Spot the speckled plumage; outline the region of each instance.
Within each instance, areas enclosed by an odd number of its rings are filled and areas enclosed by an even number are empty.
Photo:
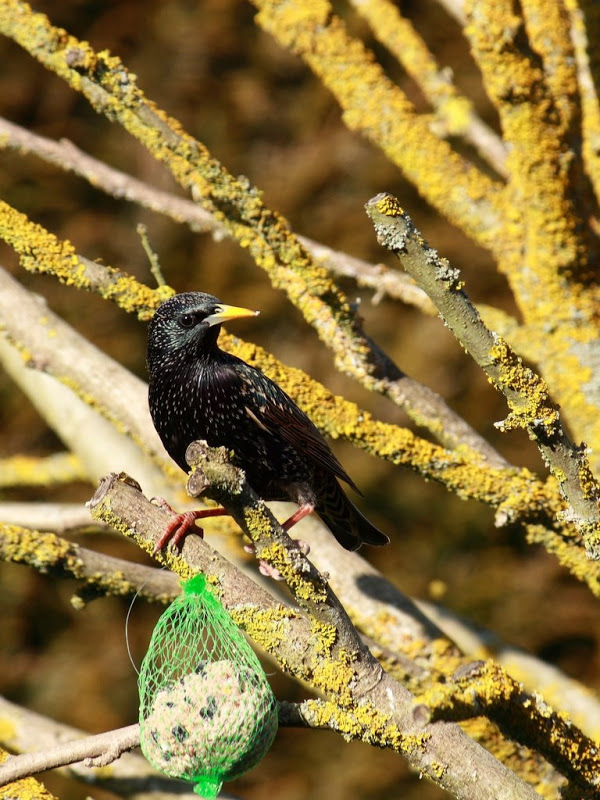
[[[234,462],[243,469],[251,486],[265,500],[292,500],[303,507],[312,505],[343,547],[354,550],[364,543],[383,545],[389,540],[357,510],[343,492],[337,479],[343,480],[358,491],[317,428],[282,389],[258,370],[220,349],[217,344],[220,327],[212,318],[225,306],[212,295],[196,292],[179,294],[160,306],[150,323],[147,360],[150,377],[149,404],[155,427],[168,453],[183,470],[190,471],[184,454],[191,441],[203,439],[211,446],[225,446],[234,451]]]

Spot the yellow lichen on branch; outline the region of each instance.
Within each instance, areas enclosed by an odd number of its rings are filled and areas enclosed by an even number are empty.
[[[0,459],[0,487],[29,486],[53,486],[80,481],[89,481],[89,476],[79,458],[75,454],[63,452],[40,458],[17,455],[12,457]]]
[[[235,178],[215,159],[202,144],[185,132],[177,121],[169,117],[148,100],[136,84],[135,75],[128,72],[119,59],[104,51],[95,54],[87,42],[81,42],[52,25],[44,15],[34,14],[26,3],[15,0],[4,3],[11,9],[2,16],[0,29],[87,97],[97,110],[118,121],[160,161],[164,163],[182,186],[193,191],[196,198],[221,221],[240,245],[249,249],[258,264],[266,270],[275,286],[286,290],[293,302],[297,303],[310,323],[315,325],[323,339],[332,345],[340,359],[347,353],[347,368],[356,367],[356,362],[363,362],[369,347],[356,336],[356,317],[347,300],[324,268],[315,263],[281,216],[264,205],[259,191],[244,178]]]
[[[557,713],[537,694],[530,694],[498,664],[489,661],[475,663],[448,682],[434,685],[417,700],[416,713],[428,720],[434,719],[463,720],[483,715],[496,723],[505,735],[539,752],[575,785],[593,793],[590,797],[597,797],[599,792],[600,755],[594,742],[583,734],[563,713]]]
[[[513,4],[505,0],[467,3],[470,23],[466,29],[485,82],[486,88],[500,115],[505,143],[509,146],[507,199],[512,212],[508,238],[502,237],[496,250],[499,267],[506,274],[526,324],[530,340],[535,340],[539,367],[564,411],[577,437],[584,439],[596,453],[600,453],[600,427],[598,411],[600,392],[591,378],[599,349],[598,312],[600,293],[596,272],[590,265],[594,258],[594,240],[585,224],[593,206],[592,192],[579,157],[579,109],[573,51],[567,35],[566,15],[557,4],[530,0],[523,4],[523,18],[514,12]],[[525,37],[539,56],[533,59]]]
[[[565,105],[575,89],[567,79],[570,95],[563,95],[560,110],[548,88],[545,73],[518,44],[524,23],[507,0],[478,2],[466,5],[470,23],[466,30],[483,74],[489,96],[497,107],[502,120],[504,141],[510,148],[506,163],[511,177],[507,189],[512,210],[511,226],[517,235],[510,238],[523,243],[529,269],[522,270],[523,253],[501,241],[495,249],[500,267],[506,271],[526,320],[547,319],[545,304],[540,302],[539,290],[543,286],[545,297],[551,295],[560,319],[575,312],[568,302],[569,277],[576,277],[585,264],[585,251],[578,212],[573,199],[573,174],[574,154],[568,152],[566,138],[573,113],[568,114]],[[552,35],[547,13],[543,21],[536,14],[535,40],[543,38],[538,29],[543,23],[546,35]],[[591,306],[592,298],[581,297],[576,299]]]
[[[498,509],[510,500],[512,519],[538,514],[545,507],[551,516],[561,501],[526,471],[512,470],[479,465],[480,458],[465,445],[454,452],[416,436],[408,429],[378,421],[355,404],[331,393],[300,370],[285,366],[259,346],[245,342],[223,333],[220,341],[229,351],[264,371],[287,391],[325,433],[333,438],[342,438],[376,456],[407,467],[426,477],[440,482],[464,499],[475,498]],[[5,204],[0,204],[0,234],[6,237],[21,256],[27,268],[36,271],[47,271],[69,285],[94,291],[142,319],[147,319],[162,301],[173,294],[173,289],[165,285],[153,290],[128,275],[106,265],[96,264],[78,256],[71,243],[58,240],[54,235]],[[65,372],[54,375],[102,414],[107,412],[87,390]],[[173,477],[173,470],[161,460],[161,467],[172,470],[167,475]]]
[[[312,258],[281,216],[264,205],[259,192],[247,179],[232,177],[203,145],[182,130],[181,126],[156,107],[137,86],[135,79],[116,58],[104,52],[93,55],[88,44],[79,42],[51,24],[43,15],[33,14],[29,6],[20,0],[3,0],[7,12],[0,16],[0,31],[10,36],[40,61],[85,95],[95,108],[120,124],[141,142],[204,207],[214,215],[241,246],[248,248],[258,265],[265,270],[274,286],[284,289],[334,355],[336,366],[371,390],[384,394],[433,432],[440,441],[451,446],[465,444],[488,460],[502,460],[490,445],[436,395],[402,374],[395,364],[363,332],[359,315],[327,271]],[[492,189],[479,186],[479,198],[487,203]]]
[[[419,114],[403,92],[386,75],[369,50],[358,40],[349,35],[342,20],[333,14],[330,2],[307,3],[302,0],[252,0],[258,9],[257,22],[283,45],[302,57],[332,92],[342,107],[345,121],[349,127],[362,133],[385,152],[419,188],[420,193],[436,208],[480,243],[491,247],[507,222],[500,184],[490,179],[455,152],[450,145],[432,132],[429,117]]]
[[[360,14],[366,18],[379,41],[386,46],[423,90],[430,102],[436,110],[440,125],[444,124],[450,134],[463,134],[467,128],[473,108],[471,101],[466,97],[458,93],[451,81],[447,72],[441,69],[431,52],[410,21],[402,15],[399,7],[388,0],[355,0],[355,5]]]
[[[565,6],[570,18],[570,29],[578,75],[579,90],[581,101],[583,143],[582,152],[585,168],[594,188],[596,200],[600,200],[600,160],[599,156],[600,124],[600,105],[598,91],[600,72],[600,60],[597,53],[597,44],[600,32],[600,5],[594,0],[565,0]]]
[[[13,247],[20,257],[20,263],[26,269],[33,272],[41,272],[52,275],[62,283],[76,288],[96,291],[103,297],[115,302],[126,311],[136,311],[140,319],[148,319],[160,303],[174,294],[172,288],[163,286],[153,290],[114,268],[97,265],[78,256],[72,244],[67,240],[60,240],[42,226],[33,222],[5,202],[0,200],[0,237]]]
[[[526,471],[480,465],[477,455],[464,446],[453,452],[418,437],[407,429],[377,421],[354,404],[333,395],[321,385],[300,371],[285,367],[262,349],[225,335],[222,340],[229,350],[263,370],[283,387],[309,414],[323,431],[334,438],[340,437],[379,457],[410,468],[427,478],[436,480],[464,499],[476,499],[495,507],[499,522],[544,518],[552,524],[565,507],[553,486],[545,485]],[[111,268],[78,258],[69,242],[62,243],[40,226],[30,222],[22,215],[9,208],[4,224],[13,223],[11,231],[7,233],[32,269],[46,269],[66,282],[96,291],[103,296],[111,298],[126,310],[146,319],[163,299],[174,291],[166,286],[153,291],[129,276]],[[72,388],[92,406],[97,405],[92,397],[66,374],[59,374],[60,380]],[[577,571],[593,588],[597,582],[594,568],[582,571],[577,554],[570,554],[569,561],[577,564]],[[567,520],[563,535],[571,539],[574,533]],[[44,258],[48,252],[55,258]]]
[[[332,702],[317,700],[307,700],[302,705],[302,715],[310,725],[316,727],[332,728],[339,731],[347,741],[357,739],[384,747],[389,747],[400,753],[406,753],[416,749],[422,750],[430,737],[429,733],[405,734],[397,726],[391,723],[389,716],[382,714],[370,704],[366,703],[352,709],[345,709]]]
[[[578,83],[573,44],[570,35],[570,22],[565,4],[561,2],[542,0],[521,0],[521,8],[529,42],[544,64],[544,79],[548,94],[558,113],[561,129],[568,135],[571,129],[575,134],[575,125],[579,123],[578,92]]]
[[[373,222],[379,241],[399,258],[407,271],[431,298],[448,326],[465,349],[485,372],[489,379],[505,396],[511,412],[504,424],[508,427],[521,425],[536,443],[543,458],[550,468],[570,506],[568,515],[576,524],[592,557],[600,559],[600,488],[592,473],[584,448],[573,444],[562,425],[557,406],[550,397],[545,382],[522,362],[501,337],[489,330],[463,290],[460,273],[428,245],[396,198],[388,194],[380,194],[366,203],[366,209]]]

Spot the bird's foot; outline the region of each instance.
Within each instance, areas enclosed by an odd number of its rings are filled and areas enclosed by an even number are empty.
[[[299,539],[291,539],[292,544],[299,550],[302,555],[307,556],[309,555],[311,549],[309,544],[305,540]]]
[[[162,498],[152,498],[152,502],[160,507],[170,511],[175,515],[168,525],[156,544],[154,550],[154,554],[158,553],[170,544],[172,549],[177,550],[181,548],[183,540],[187,534],[194,533],[203,539],[203,529],[196,525],[196,520],[209,517],[226,515],[227,511],[222,507],[203,509],[181,513],[175,512],[168,502]]]
[[[272,566],[265,561],[259,558],[258,563],[258,570],[261,575],[268,577],[276,581],[282,581],[285,579],[281,574],[278,569]]]
[[[261,574],[266,577],[269,577],[275,580],[280,581],[284,580],[284,579],[280,572],[262,559],[258,559],[258,569]],[[256,555],[256,549],[253,543],[243,545],[244,551],[252,555]]]

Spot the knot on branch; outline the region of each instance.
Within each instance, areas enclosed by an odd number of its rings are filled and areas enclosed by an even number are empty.
[[[211,448],[205,440],[196,440],[189,445],[186,451],[185,457],[192,470],[187,482],[187,490],[191,497],[196,497],[209,490],[211,495],[230,497],[241,495],[245,485],[245,474],[243,470],[233,465],[230,460],[233,452],[224,447]]]

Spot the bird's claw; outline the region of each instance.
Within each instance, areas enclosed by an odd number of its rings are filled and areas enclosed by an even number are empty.
[[[262,559],[258,559],[258,570],[263,576],[268,577],[276,581],[284,581],[284,578],[281,574],[278,569],[272,566]]]
[[[292,539],[291,541],[294,546],[299,550],[302,555],[307,556],[309,555],[311,549],[309,544],[305,540],[299,539]]]
[[[175,515],[168,525],[156,544],[153,553],[157,554],[170,544],[171,548],[177,551],[181,549],[183,540],[187,534],[193,533],[203,538],[204,530],[196,524],[195,520],[213,516],[221,516],[227,513],[225,509],[221,507],[177,513],[164,498],[151,498],[153,504],[171,512]]]
[[[263,559],[258,559],[258,570],[260,574],[266,577],[272,578],[273,580],[280,581],[285,580],[278,570]],[[252,555],[256,555],[256,549],[253,543],[243,545],[244,551]]]
[[[258,559],[258,570],[263,576],[272,578],[274,580],[279,581],[283,581],[284,579],[278,569],[272,566],[262,559]],[[308,543],[300,539],[290,539],[291,544],[305,556],[310,552],[310,547]],[[244,551],[253,555],[257,552],[253,543],[243,545]]]
[[[166,545],[170,544],[171,548],[176,551],[180,550],[183,540],[187,534],[192,532],[203,538],[203,529],[196,525],[196,520],[202,512],[191,511],[184,513],[178,514],[170,521],[165,530],[157,542],[154,549],[154,555],[164,549]]]

